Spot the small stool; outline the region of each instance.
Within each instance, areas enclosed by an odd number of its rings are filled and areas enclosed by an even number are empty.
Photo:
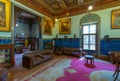
[[[90,60],[90,64],[94,64],[94,56],[90,55],[85,55],[85,59],[87,62],[86,61],[87,65],[89,60]]]

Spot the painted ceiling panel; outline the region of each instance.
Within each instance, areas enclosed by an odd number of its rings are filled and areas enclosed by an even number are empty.
[[[74,13],[76,13],[80,11],[81,11],[81,12],[86,10],[87,12],[87,8],[89,5],[93,5],[95,7],[106,5],[111,3],[113,7],[114,6],[116,5],[116,4],[114,5],[112,4],[116,2],[117,2],[118,5],[118,2],[120,2],[119,0],[16,0],[16,1],[21,3],[37,11],[46,15],[50,17],[54,17],[53,18],[56,16],[62,17],[64,14],[64,17],[66,13],[70,13],[70,15],[74,15]],[[79,12],[78,14],[80,14]]]

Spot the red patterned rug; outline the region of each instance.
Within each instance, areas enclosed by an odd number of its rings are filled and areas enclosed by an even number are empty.
[[[52,64],[49,65],[51,66],[44,68],[41,72],[41,70],[34,73],[30,75],[21,81],[90,81],[91,78],[91,81],[96,77],[98,76],[93,77],[95,76],[91,73],[98,71],[111,71],[111,74],[110,74],[109,78],[112,78],[111,80],[113,80],[113,78],[112,75],[115,68],[116,67],[112,64],[105,62],[103,62],[95,61],[94,65],[90,64],[86,64],[84,60],[82,60],[74,58],[70,58],[66,57],[67,58],[64,58]],[[110,80],[101,80],[104,81],[108,81]],[[101,73],[96,72],[99,74]],[[97,79],[96,81],[98,81]],[[107,79],[108,77],[106,78]]]

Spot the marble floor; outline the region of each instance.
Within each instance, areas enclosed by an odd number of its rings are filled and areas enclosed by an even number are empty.
[[[41,64],[36,66],[31,69],[29,69],[22,67],[22,58],[23,54],[15,54],[15,66],[9,69],[8,70],[8,77],[7,81],[20,81],[29,75],[39,70],[41,70],[46,67],[50,65],[49,64],[53,63],[58,60],[65,57],[66,56],[54,55],[53,53],[53,59],[52,59]],[[96,61],[100,61],[107,62],[109,61],[104,61],[100,59],[95,60],[97,59],[94,60]],[[83,57],[79,59],[83,60],[85,58]]]
[[[41,69],[51,63],[59,59],[60,58],[62,58],[62,56],[55,55],[52,57],[54,58],[41,64],[36,66],[31,69],[29,69],[22,67],[22,55],[24,54],[15,54],[15,66],[9,69],[8,70],[8,77],[7,81],[20,81],[27,76],[33,73],[33,72],[37,72],[36,71]]]

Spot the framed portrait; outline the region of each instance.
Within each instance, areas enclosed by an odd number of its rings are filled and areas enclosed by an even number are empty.
[[[11,5],[9,0],[0,0],[0,31],[4,31],[9,32],[10,30],[10,15],[11,11],[10,13],[11,9],[10,11]]]
[[[48,35],[52,35],[52,20],[47,18],[44,18],[43,24],[44,26],[44,34]]]
[[[112,27],[110,28],[115,29],[120,28],[120,9],[116,9],[118,10],[113,10],[112,13]]]
[[[59,25],[59,33],[62,34],[70,34],[71,28],[71,19],[69,18],[70,19],[66,19],[60,20]]]

